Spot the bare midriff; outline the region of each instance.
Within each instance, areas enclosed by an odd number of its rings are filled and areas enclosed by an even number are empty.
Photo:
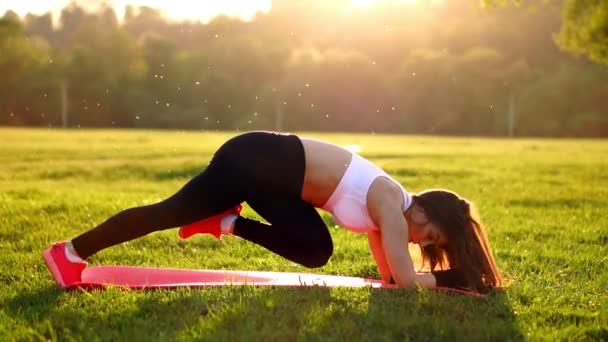
[[[307,138],[300,138],[304,147],[306,164],[304,182],[301,195],[302,199],[312,204],[316,207],[321,208],[330,198],[345,173],[352,158],[352,153],[336,145],[313,139]]]

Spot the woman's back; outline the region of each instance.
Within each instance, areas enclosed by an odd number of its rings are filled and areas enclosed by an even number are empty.
[[[305,150],[306,166],[304,183],[302,191],[302,199],[320,208],[325,204],[339,184],[351,161],[352,153],[343,148],[333,144],[314,139],[300,137]]]

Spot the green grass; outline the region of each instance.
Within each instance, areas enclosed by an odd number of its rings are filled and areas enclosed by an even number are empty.
[[[363,155],[380,164],[412,192],[435,187],[450,188],[476,203],[486,225],[498,264],[510,281],[504,292],[491,294],[487,299],[448,295],[430,291],[306,288],[267,288],[237,287],[164,291],[132,292],[115,289],[99,292],[65,292],[57,290],[40,254],[54,241],[71,238],[124,208],[155,202],[174,193],[186,180],[204,168],[215,149],[233,133],[143,131],[0,129],[0,340],[213,340],[525,340],[608,340],[608,140],[573,140],[450,138],[410,136],[327,134],[311,134],[343,145],[360,144]],[[102,251],[91,259],[90,263],[221,269],[300,271],[306,270],[238,238],[225,238],[220,242],[200,236],[184,242],[178,239],[175,230],[169,230]],[[335,253],[328,265],[312,272],[370,277],[378,277],[365,237],[337,228],[329,216],[324,216],[335,240]],[[247,207],[244,215],[255,215]]]

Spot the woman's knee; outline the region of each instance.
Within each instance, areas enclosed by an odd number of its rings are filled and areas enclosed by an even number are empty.
[[[333,243],[330,238],[329,240],[322,243],[316,243],[313,248],[309,248],[302,258],[301,262],[299,263],[308,268],[317,268],[325,266],[333,254]]]

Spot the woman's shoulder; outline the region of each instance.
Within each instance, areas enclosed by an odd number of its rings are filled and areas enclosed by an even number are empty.
[[[404,188],[390,177],[381,175],[375,178],[371,184],[368,193],[368,197],[373,196],[384,201],[392,201],[403,198]]]
[[[403,211],[407,210],[411,204],[412,200],[411,194],[404,188],[402,184],[385,172],[374,179],[368,191],[368,200],[371,198],[378,202],[382,202],[382,205],[393,205],[397,204],[400,208]]]

